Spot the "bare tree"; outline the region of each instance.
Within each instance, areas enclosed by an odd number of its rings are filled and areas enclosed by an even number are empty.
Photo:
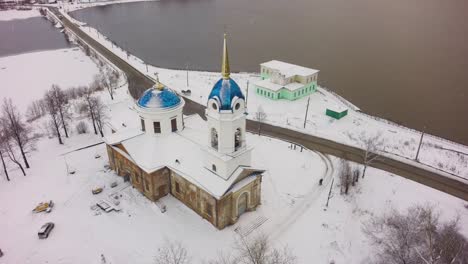
[[[7,181],[11,181],[10,180],[8,172],[4,159],[3,153],[5,152],[3,149],[4,142],[7,140],[6,135],[6,134],[3,130],[3,126],[0,126],[0,157],[2,162],[4,173],[6,177]]]
[[[376,261],[379,263],[420,264],[418,263],[431,264],[460,264],[465,263],[468,259],[468,244],[466,240],[458,231],[458,219],[442,224],[439,222],[439,215],[432,206],[423,206],[417,205],[408,209],[407,213],[401,213],[395,210],[391,210],[389,214],[382,217],[375,217],[365,224],[363,230],[378,252]]]
[[[58,138],[59,144],[63,144],[62,137],[60,131],[60,121],[59,112],[56,100],[52,90],[50,90],[46,92],[44,99],[45,102],[47,107],[47,111],[49,115],[50,119],[50,123],[54,128],[55,134]]]
[[[107,116],[105,112],[105,107],[101,100],[97,97],[93,97],[89,100],[91,100],[91,112],[92,112],[98,129],[102,137],[104,137],[103,130],[103,125],[105,121],[107,118]]]
[[[236,259],[238,263],[247,264],[292,264],[296,263],[296,258],[287,247],[286,247],[281,250],[275,248],[271,248],[266,235],[260,235],[251,239],[241,236],[237,244],[237,257]]]
[[[351,183],[353,187],[358,181],[359,179],[360,169],[354,166],[353,166],[352,171],[352,183]]]
[[[340,192],[343,194],[347,195],[349,190],[349,186],[351,185],[352,181],[352,173],[351,168],[348,161],[344,160],[341,160],[340,163],[339,168],[340,188]]]
[[[164,246],[158,249],[158,253],[155,259],[155,264],[186,264],[190,263],[190,258],[186,249],[182,244],[178,242],[174,242],[166,241]]]
[[[35,101],[31,102],[27,109],[26,114],[26,118],[28,122],[33,121],[41,117],[46,113],[44,104],[42,100],[33,100]]]
[[[84,90],[84,94],[83,95],[86,103],[86,107],[88,115],[92,122],[94,130],[94,132],[96,135],[98,134],[96,126],[96,121],[93,109],[93,98],[92,94],[93,92],[91,88],[90,87],[86,87]]]
[[[219,252],[217,258],[213,260],[206,262],[206,264],[237,264],[237,262],[236,257],[231,254],[224,254],[223,252]]]
[[[115,90],[118,84],[119,76],[118,72],[117,72],[113,70],[108,67],[102,67],[101,70],[100,74],[95,76],[95,83],[99,85],[103,88],[107,90],[112,100],[114,99]]]
[[[29,145],[33,143],[30,136],[31,129],[23,122],[20,114],[16,107],[13,104],[11,98],[5,98],[2,105],[2,111],[4,122],[3,126],[8,138],[14,141],[17,146],[20,150],[24,163],[26,168],[30,168],[28,161],[26,157],[26,152]]]
[[[465,237],[462,236],[459,230],[458,219],[456,219],[443,224],[439,231],[437,235],[437,241],[435,249],[438,252],[440,252],[440,257],[441,263],[450,263],[457,264],[468,263],[468,243]]]
[[[64,130],[65,136],[67,138],[69,137],[67,129],[67,123],[66,121],[69,117],[69,115],[66,109],[68,109],[66,107],[68,103],[68,99],[66,95],[62,89],[57,85],[53,84],[51,89],[50,91],[56,106],[60,121],[62,129]]]
[[[363,157],[363,163],[364,167],[362,175],[362,178],[364,178],[367,168],[370,165],[379,158],[379,156],[377,152],[381,149],[384,143],[380,133],[377,134],[372,136],[368,136],[364,133],[362,133],[359,137],[359,139],[363,148],[364,152]]]
[[[258,133],[260,136],[261,132],[261,127],[262,123],[266,120],[267,116],[267,115],[264,111],[262,106],[260,105],[258,108],[256,114],[255,112],[255,117],[254,117],[256,121],[257,121],[259,125],[258,129]]]
[[[249,238],[242,236],[240,236],[234,247],[234,254],[226,255],[219,254],[217,259],[209,262],[209,264],[253,264],[293,264],[297,263],[297,260],[288,247],[281,249],[272,248],[268,242],[268,238],[264,235],[260,235],[253,238]]]
[[[26,175],[25,171],[21,163],[17,158],[15,154],[15,149],[12,143],[13,139],[12,139],[11,135],[6,133],[4,137],[2,137],[1,145],[0,147],[10,160],[18,166],[22,172],[25,177]],[[6,121],[3,119],[1,122],[2,130],[5,130],[5,126],[7,126]],[[2,157],[2,163],[3,161],[3,155]]]

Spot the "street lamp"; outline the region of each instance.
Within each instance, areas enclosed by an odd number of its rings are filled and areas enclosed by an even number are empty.
[[[185,66],[186,66],[186,85],[188,89],[189,85],[189,77],[188,79],[189,75],[189,71],[188,70],[189,66],[189,62],[187,62]]]
[[[418,159],[420,151],[420,150],[422,143],[423,138],[425,133],[426,127],[425,125],[423,128],[423,130],[421,134],[420,140],[418,148],[415,159],[415,161],[419,161]]]

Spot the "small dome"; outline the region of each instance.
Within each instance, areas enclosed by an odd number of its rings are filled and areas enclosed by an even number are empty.
[[[246,100],[240,88],[235,81],[229,78],[225,79],[226,78],[221,78],[213,87],[209,96],[208,99],[209,100],[213,98],[218,98],[221,105],[219,110],[232,110],[231,106],[233,98],[237,97]]]
[[[181,99],[175,92],[170,89],[166,87],[158,88],[153,87],[146,90],[140,98],[137,103],[139,107],[151,109],[158,109],[173,108],[181,103]]]

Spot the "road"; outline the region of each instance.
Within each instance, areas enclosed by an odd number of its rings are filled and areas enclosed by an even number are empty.
[[[370,166],[387,171],[460,198],[468,202],[468,182],[452,178],[446,177],[431,170],[426,169],[394,159],[385,157],[381,157]],[[363,150],[336,142],[296,131],[267,124],[261,124],[261,133],[270,136],[298,144],[310,149],[356,162],[362,162],[364,154]],[[152,80],[140,72],[109,50],[82,31],[79,27],[64,17],[62,21],[65,27],[72,31],[115,65],[125,72],[128,78],[130,94],[136,99],[145,90],[155,84]],[[205,107],[185,97],[186,105],[185,103],[184,114],[192,114],[197,113],[204,117]],[[258,131],[259,123],[248,119],[247,124],[247,130],[254,133]],[[55,8],[50,9],[58,16],[60,12]]]

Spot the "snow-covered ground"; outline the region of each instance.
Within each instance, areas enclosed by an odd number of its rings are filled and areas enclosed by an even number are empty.
[[[101,1],[89,0],[91,1],[71,2],[59,2],[57,5],[65,11],[68,12],[74,11],[86,8],[97,6],[102,6],[114,4],[129,3],[133,2],[154,1],[160,1],[158,0],[117,0]]]
[[[443,193],[380,170],[369,169],[365,179],[361,180],[357,189],[352,189],[349,197],[340,196],[336,179],[333,189],[333,196],[327,209],[325,205],[337,159],[330,159],[312,151],[291,149],[289,143],[256,135],[248,134],[247,141],[253,148],[253,165],[268,168],[262,183],[262,204],[256,211],[244,215],[237,224],[220,231],[173,197],[167,196],[160,201],[167,206],[167,212],[162,214],[157,206],[104,167],[108,163],[104,144],[77,151],[72,150],[99,142],[101,138],[93,134],[81,135],[73,134],[70,139],[65,139],[65,146],[60,146],[55,138],[42,138],[38,144],[38,150],[30,154],[31,169],[27,170],[27,176],[23,176],[10,164],[12,182],[6,182],[4,176],[0,177],[0,200],[4,202],[0,210],[0,232],[5,239],[0,240],[0,247],[5,254],[1,259],[0,263],[98,263],[102,253],[110,263],[150,263],[158,249],[166,240],[182,242],[188,249],[195,263],[215,256],[219,250],[228,251],[236,236],[236,227],[249,237],[261,233],[268,234],[276,246],[289,245],[302,263],[309,263],[313,260],[323,264],[334,260],[338,263],[363,263],[372,252],[361,230],[362,223],[372,215],[380,215],[391,207],[406,208],[416,203],[432,203],[439,207],[444,218],[450,218],[458,214],[464,234],[468,235],[468,215],[463,201]],[[129,107],[132,101],[122,88],[115,102],[108,105],[114,122],[136,117]],[[106,213],[91,209],[92,205],[102,199],[112,200],[116,193],[119,197],[121,212]],[[35,214],[31,212],[37,202],[52,200],[56,203],[51,214]],[[40,226],[47,221],[53,221],[56,226],[47,240],[38,240],[36,233]],[[93,196],[90,191],[97,186],[105,186],[103,193]],[[120,185],[114,189],[109,187],[110,183],[117,180]],[[250,228],[256,223],[266,221],[251,232]],[[324,186],[318,186],[318,179],[325,177]],[[67,174],[67,170],[76,170],[74,175]],[[132,119],[125,122],[132,127]],[[108,100],[103,92],[101,98]],[[277,162],[280,156],[283,162]]]
[[[462,200],[380,170],[370,169],[357,188],[351,190],[350,196],[340,196],[336,179],[329,207],[325,208],[328,193],[338,160],[312,151],[289,148],[291,144],[274,139],[248,134],[247,143],[253,147],[253,165],[268,169],[262,181],[262,204],[256,211],[244,215],[237,224],[220,231],[170,195],[162,199],[168,210],[163,215],[159,208],[105,167],[108,162],[105,148],[103,144],[77,151],[73,150],[100,142],[101,138],[93,134],[77,135],[73,125],[86,117],[75,114],[71,125],[73,132],[69,139],[64,139],[65,145],[60,146],[55,138],[44,137],[39,140],[37,150],[29,154],[31,167],[25,177],[9,162],[11,182],[7,182],[4,175],[0,173],[0,247],[5,255],[0,258],[0,263],[100,263],[102,253],[110,263],[150,263],[160,246],[167,240],[182,242],[188,249],[195,263],[213,257],[220,250],[228,251],[236,235],[236,228],[248,236],[264,233],[278,246],[288,244],[301,263],[329,263],[334,260],[338,263],[367,263],[371,250],[361,230],[362,223],[372,215],[380,215],[393,206],[402,210],[416,203],[432,203],[439,207],[443,218],[450,218],[459,214],[463,234],[468,235],[468,212]],[[97,94],[107,105],[110,125],[117,128],[123,124],[127,127],[138,126],[138,117],[132,109],[133,101],[129,96],[125,85],[118,89],[115,100],[111,101],[107,93],[101,92]],[[29,79],[31,84],[38,83],[42,75],[51,83],[63,84],[64,88],[86,83],[97,72],[97,68],[86,63],[80,63],[71,70],[57,75],[47,67],[38,67]],[[101,213],[90,208],[101,199],[112,200],[116,193],[119,197],[121,212]],[[52,200],[56,203],[51,214],[35,214],[30,212],[38,202]],[[52,220],[56,226],[47,240],[37,239],[37,232],[41,225]],[[70,58],[54,60],[52,67],[68,67]],[[98,195],[91,195],[91,188],[105,185],[104,192]],[[22,90],[16,90],[21,96],[10,94],[13,98],[28,100],[29,95]],[[198,73],[201,79],[210,80],[218,77],[210,73]],[[67,82],[80,72],[83,81],[72,84]],[[194,96],[206,96],[201,89],[192,88]],[[10,75],[19,76],[24,71],[17,67]],[[44,120],[38,120],[33,125],[40,131]],[[79,49],[76,53],[78,60],[87,58]],[[119,186],[113,189],[108,186],[117,179]],[[251,226],[264,221],[261,226],[251,231]],[[324,186],[317,185],[319,178],[324,178]],[[71,110],[75,110],[79,102],[72,102]],[[63,57],[68,57],[68,52],[57,52]],[[68,170],[76,170],[75,175],[67,174]],[[168,74],[165,79],[171,80]]]
[[[383,119],[360,112],[358,108],[339,96],[330,92],[326,88],[319,87],[318,91],[310,96],[310,104],[306,128],[303,127],[306,106],[308,98],[304,98],[294,101],[288,101],[284,100],[276,101],[259,96],[254,91],[254,83],[260,79],[257,73],[239,73],[232,76],[248,96],[248,106],[250,114],[248,118],[253,119],[260,105],[267,114],[267,123],[296,130],[353,146],[362,147],[359,137],[363,135],[368,138],[379,133],[385,143],[380,148],[382,152],[410,163],[414,163],[418,146],[421,136],[421,132],[398,125]],[[193,94],[187,98],[205,104],[210,90],[215,82],[220,78],[220,73],[193,71],[189,71],[189,87],[186,86],[186,71],[161,68],[148,65],[143,61],[111,43],[108,39],[95,29],[87,26],[82,26],[83,31],[89,35],[142,72],[153,78],[157,72],[161,81],[170,87],[178,91],[189,88]],[[463,145],[434,136],[426,134],[423,138],[423,142],[419,156],[420,162],[431,167],[462,178],[468,179],[468,146]],[[339,121],[325,115],[325,108],[337,105],[349,108],[348,115]],[[250,84],[250,88],[247,94],[247,80]],[[231,54],[231,59],[235,59],[235,55]]]
[[[17,10],[13,9],[11,10],[0,10],[0,21],[8,21],[12,20],[23,19],[40,16],[40,12],[36,9],[28,10]]]
[[[160,1],[158,0],[120,0],[98,1],[92,0],[88,2],[83,1],[82,3],[76,2],[69,2],[65,3],[60,1],[55,4],[37,4],[32,7],[32,10],[18,10],[14,9],[4,10],[0,10],[0,21],[6,21],[24,19],[40,16],[39,9],[40,7],[55,6],[59,8],[63,8],[67,12],[69,12],[91,7],[125,3],[137,2],[150,1]]]
[[[99,70],[95,63],[88,57],[77,47],[65,49],[36,52],[4,57],[0,57],[0,79],[2,83],[2,91],[0,94],[0,100],[8,97],[12,99],[21,112],[25,112],[29,104],[34,100],[42,98],[46,90],[50,89],[53,84],[56,84],[63,88],[67,88],[81,86],[90,84],[95,74],[99,73]],[[60,77],[65,75],[66,78]]]

